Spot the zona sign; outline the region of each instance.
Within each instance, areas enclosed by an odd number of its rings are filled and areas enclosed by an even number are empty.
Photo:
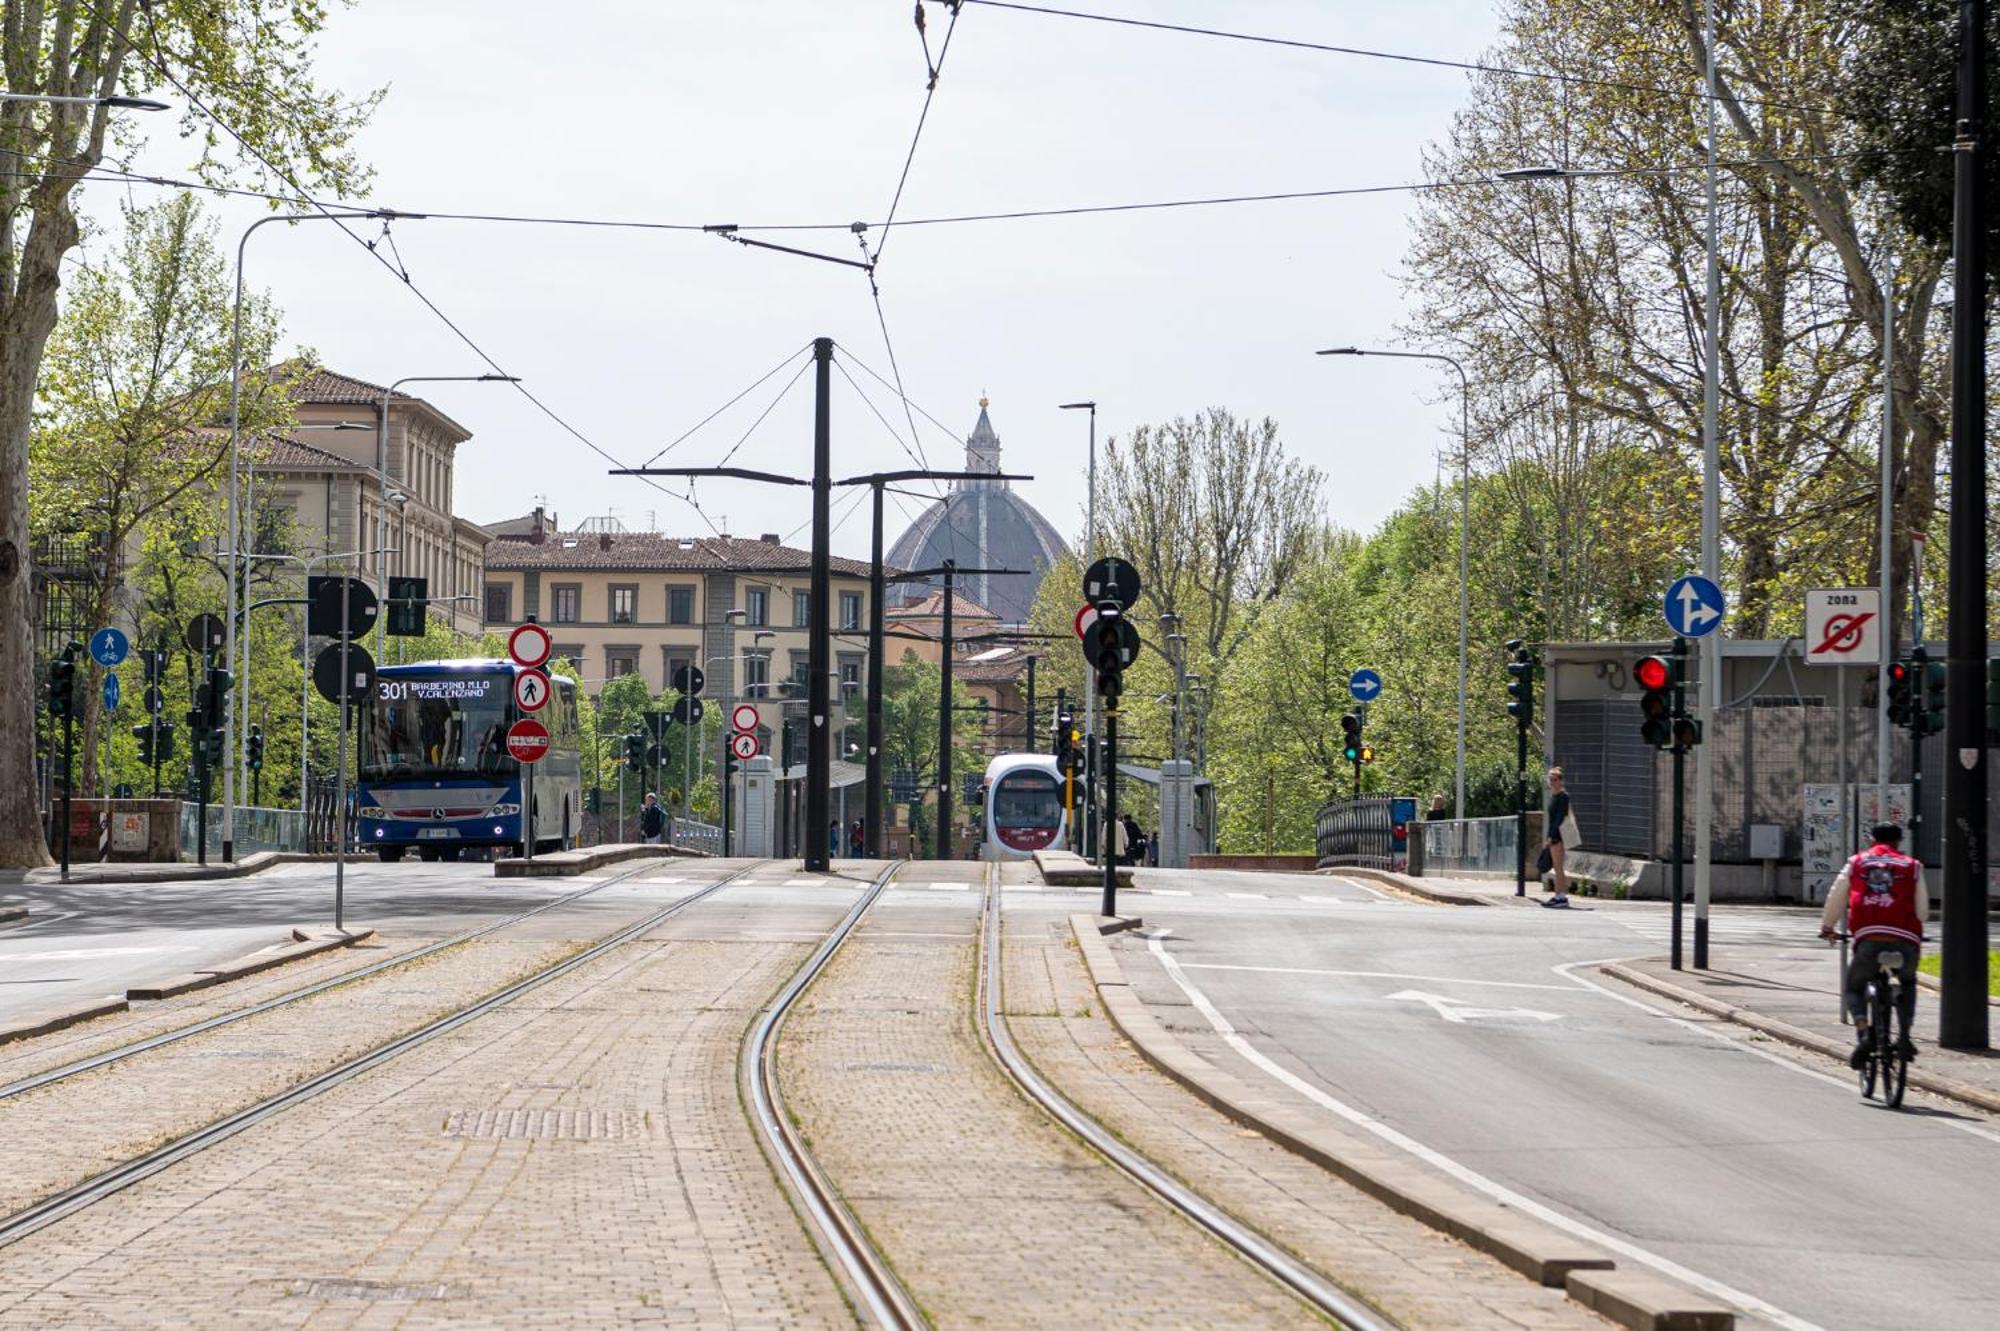
[[[550,742],[549,731],[541,722],[531,719],[523,719],[513,723],[506,735],[507,752],[518,762],[529,764],[539,761],[548,754]]]

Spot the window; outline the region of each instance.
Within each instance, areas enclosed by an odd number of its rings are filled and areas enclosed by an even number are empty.
[[[636,621],[637,609],[638,587],[630,585],[613,585],[610,589],[611,622],[616,623],[631,623]]]
[[[769,621],[768,600],[768,590],[760,588],[746,589],[745,599],[746,623],[755,626],[767,626]]]
[[[635,647],[621,647],[606,647],[606,677],[612,679],[636,673],[638,669],[639,649]]]
[[[511,584],[488,584],[485,590],[485,620],[489,623],[506,623],[511,621]]]
[[[745,686],[754,686],[767,684],[769,680],[770,657],[768,653],[754,653],[745,654],[744,661]]]
[[[862,593],[842,591],[839,596],[839,625],[842,630],[855,630],[861,628],[862,610]]]
[[[799,695],[803,695],[810,686],[809,655],[805,652],[793,651],[791,655],[791,666],[790,677]]]
[[[676,586],[667,588],[668,622],[677,625],[692,624],[694,620],[694,591],[692,587]]]
[[[585,652],[582,645],[553,645],[551,651],[551,662],[558,660],[565,661],[581,675],[583,669]]]
[[[843,684],[859,684],[861,680],[861,662],[854,660],[843,659],[840,664],[840,679]]]
[[[793,595],[793,626],[801,628],[811,627],[811,594],[809,590],[794,590]]]
[[[673,688],[681,670],[693,664],[692,658],[685,653],[666,653],[664,656],[666,673],[664,678],[666,687]]]
[[[552,623],[577,623],[581,618],[581,586],[577,584],[557,584],[551,586],[552,604]]]

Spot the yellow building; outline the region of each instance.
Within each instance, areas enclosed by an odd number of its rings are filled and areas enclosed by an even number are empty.
[[[732,536],[679,537],[611,529],[563,531],[539,509],[528,517],[489,527],[498,537],[485,549],[484,627],[502,632],[532,616],[552,634],[556,655],[576,665],[588,688],[633,672],[643,675],[652,693],[670,687],[678,668],[699,664],[707,679],[706,695],[713,700],[738,696],[746,687],[790,679],[802,694],[807,680],[810,551],[782,544],[775,533],[752,539]],[[836,556],[832,561],[833,668],[840,682],[860,686],[866,657],[868,564]],[[751,697],[777,692],[749,687]]]

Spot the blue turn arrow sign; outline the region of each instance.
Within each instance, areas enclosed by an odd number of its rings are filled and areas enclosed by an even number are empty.
[[[1723,621],[1726,609],[1726,602],[1721,588],[1713,581],[1701,575],[1685,575],[1671,584],[1665,595],[1663,609],[1666,622],[1676,635],[1692,638],[1703,637],[1715,631]]]
[[[1383,679],[1374,669],[1362,668],[1354,671],[1350,678],[1349,685],[1351,695],[1357,700],[1365,703],[1374,700],[1383,689]]]

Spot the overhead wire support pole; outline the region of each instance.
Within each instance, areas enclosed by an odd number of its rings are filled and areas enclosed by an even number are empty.
[[[1705,289],[1703,374],[1701,544],[1702,574],[1717,587],[1721,586],[1719,519],[1719,448],[1718,433],[1720,306],[1721,292],[1718,224],[1717,59],[1713,0],[1704,0],[1703,25],[1706,118]],[[1694,966],[1699,970],[1708,968],[1708,931],[1711,894],[1715,750],[1720,737],[1717,727],[1722,699],[1721,624],[1700,639],[1701,662],[1697,713],[1704,736],[1696,766]]]
[[[831,747],[829,679],[831,614],[830,607],[830,501],[832,486],[830,459],[830,375],[833,339],[821,336],[814,341],[816,403],[815,407],[810,602],[807,769],[804,868],[821,873],[829,870],[831,850],[826,833],[829,812]]]

